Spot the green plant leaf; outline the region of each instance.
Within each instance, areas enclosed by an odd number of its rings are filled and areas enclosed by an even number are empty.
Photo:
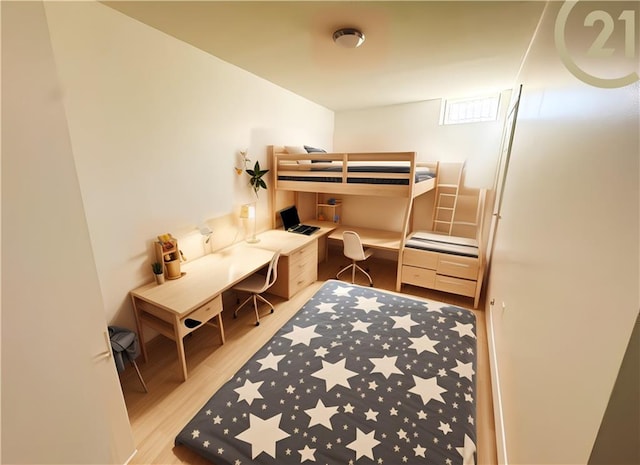
[[[261,169],[258,161],[256,161],[253,169],[245,169],[246,173],[250,176],[249,182],[257,196],[259,189],[262,188],[267,189],[267,183],[261,178],[270,171]]]

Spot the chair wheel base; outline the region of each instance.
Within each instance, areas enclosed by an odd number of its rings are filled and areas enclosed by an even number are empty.
[[[255,324],[255,326],[259,326],[260,324],[260,323],[258,320]]]

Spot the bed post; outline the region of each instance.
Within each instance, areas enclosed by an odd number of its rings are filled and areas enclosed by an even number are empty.
[[[401,279],[403,255],[403,251],[410,223],[412,222],[413,201],[415,196],[415,181],[416,159],[417,153],[413,152],[410,162],[409,187],[409,193],[406,210],[404,214],[404,218],[398,253],[396,280],[396,290],[398,293],[401,289]]]
[[[276,195],[277,173],[277,162],[275,159],[275,151],[273,145],[269,145],[267,148],[267,153],[271,179],[270,180],[271,184],[270,195],[270,220],[271,228],[274,229],[276,228],[275,208],[276,204]]]

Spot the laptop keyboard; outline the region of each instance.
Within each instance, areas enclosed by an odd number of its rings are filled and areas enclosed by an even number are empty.
[[[305,225],[301,224],[289,229],[290,232],[293,232],[301,234],[310,235],[314,232],[319,229],[318,227]]]

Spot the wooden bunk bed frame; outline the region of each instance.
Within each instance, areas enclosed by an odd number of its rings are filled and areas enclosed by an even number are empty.
[[[398,261],[396,289],[400,292],[402,284],[409,284],[470,297],[474,299],[474,308],[477,308],[485,269],[484,244],[482,238],[485,192],[479,192],[477,232],[478,257],[461,257],[445,252],[437,252],[406,248],[406,240],[411,237],[414,199],[435,189],[438,181],[439,162],[417,162],[415,152],[328,153],[313,153],[289,154],[283,146],[268,146],[268,153],[273,177],[272,202],[274,207],[277,191],[284,191],[346,195],[385,196],[407,198],[401,231],[398,235]],[[349,171],[349,164],[354,163],[405,163],[410,167],[405,173],[373,172],[362,173]],[[433,175],[430,179],[415,182],[417,169],[429,169]],[[380,179],[394,179],[399,184],[379,184]],[[329,174],[322,168],[338,169]],[[327,182],[326,177],[331,177],[333,182]],[[277,217],[274,211],[271,218]],[[355,177],[360,182],[353,182]]]
[[[268,156],[272,173],[271,206],[275,208],[277,191],[283,191],[349,195],[398,197],[407,199],[401,230],[398,234],[398,254],[402,248],[404,239],[412,228],[412,212],[414,199],[435,189],[437,181],[439,162],[417,162],[417,152],[369,152],[347,153],[323,153],[319,152],[295,154],[288,153],[284,146],[273,146],[268,146]],[[349,172],[350,163],[378,165],[408,165],[408,172]],[[276,211],[271,214],[274,227],[276,227]],[[418,171],[424,175],[420,181],[416,181]],[[329,167],[337,171],[329,172],[322,170]],[[334,182],[325,182],[327,177],[332,177]],[[392,183],[380,184],[381,179]],[[388,230],[386,234],[388,240]]]
[[[358,195],[403,197],[412,199],[434,189],[437,175],[438,162],[417,162],[415,152],[332,153],[288,154],[283,146],[269,146],[269,154],[275,190]],[[405,173],[373,172],[348,172],[348,166],[351,162],[376,164],[385,163],[405,163],[409,165],[409,171]],[[433,174],[432,178],[416,182],[416,174],[420,168],[428,168]],[[380,184],[375,180],[394,180],[398,184]],[[327,168],[340,169],[329,174],[321,169]],[[326,177],[333,178],[339,182],[323,182]],[[351,182],[355,180],[362,182]]]

